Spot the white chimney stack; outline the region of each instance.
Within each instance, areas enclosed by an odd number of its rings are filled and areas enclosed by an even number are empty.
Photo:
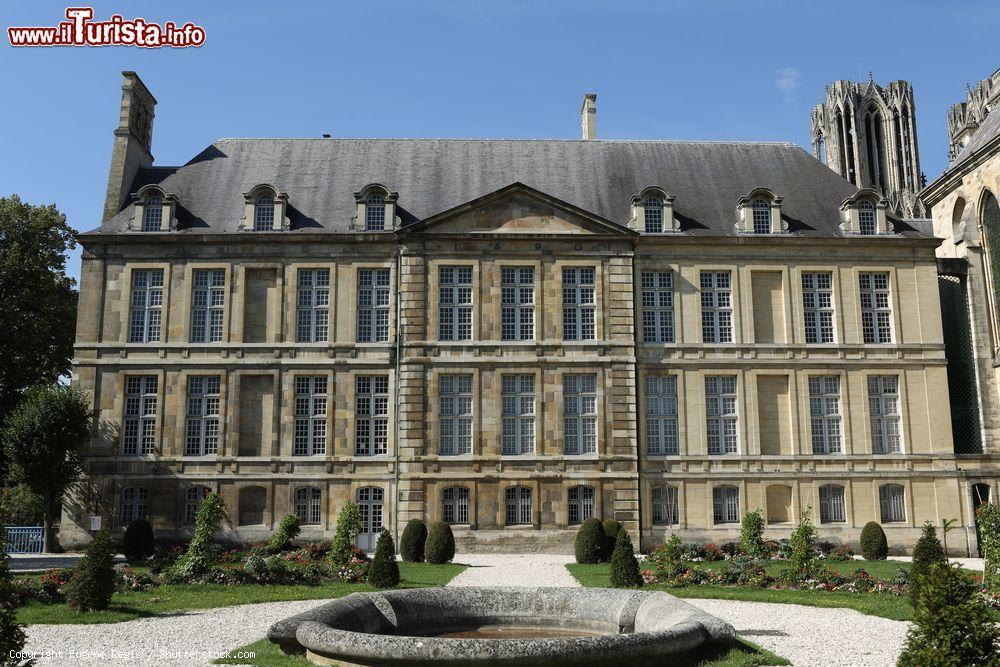
[[[585,93],[583,104],[581,109],[582,119],[582,140],[592,140],[596,139],[596,105],[597,93]]]

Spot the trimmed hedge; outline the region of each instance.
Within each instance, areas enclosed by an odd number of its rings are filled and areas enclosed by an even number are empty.
[[[642,586],[643,582],[637,558],[634,553],[633,544],[627,531],[620,530],[616,539],[616,545],[610,561],[610,585],[615,588],[636,588]]]
[[[866,524],[863,529],[860,538],[861,553],[866,560],[874,561],[877,560],[885,560],[888,555],[888,548],[887,539],[883,529],[877,522],[872,521]]]
[[[72,609],[80,612],[104,610],[108,608],[115,589],[115,579],[112,544],[107,530],[99,531],[87,547],[84,557],[74,570],[71,578],[64,588],[67,605]]]
[[[124,534],[122,540],[122,552],[128,561],[137,561],[146,559],[155,553],[155,535],[151,524],[148,520],[138,519],[131,522]]]
[[[455,554],[455,543],[453,533],[450,525],[442,521],[432,523],[429,529],[425,544],[425,550],[424,554],[426,562],[434,564],[441,564],[451,562]]]
[[[605,560],[605,547],[606,536],[603,525],[598,518],[589,518],[583,522],[577,533],[574,544],[577,563],[598,563]]]
[[[398,585],[400,581],[400,571],[395,556],[395,547],[391,536],[387,529],[383,528],[377,542],[374,558],[368,568],[367,583],[376,588],[392,588]]]
[[[609,561],[613,553],[616,543],[618,533],[622,530],[621,523],[614,519],[608,519],[603,522],[603,528],[605,535],[605,547],[602,560]]]
[[[428,532],[425,523],[418,519],[412,519],[406,524],[400,540],[400,554],[404,562],[422,562],[424,558],[425,546]]]

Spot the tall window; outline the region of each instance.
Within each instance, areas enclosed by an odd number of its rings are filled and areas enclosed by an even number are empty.
[[[752,203],[752,209],[753,231],[756,234],[769,234],[772,232],[771,209],[771,203],[765,199],[755,199]]]
[[[183,525],[194,525],[196,521],[198,511],[206,496],[212,492],[206,486],[192,486],[187,489],[185,493],[185,504],[183,520]]]
[[[460,455],[472,453],[472,426],[473,382],[471,373],[462,375],[441,375],[439,397],[439,426],[440,430],[439,453],[443,455]]]
[[[679,525],[679,500],[677,487],[671,486],[659,486],[652,489],[652,521],[654,524]]]
[[[535,376],[530,374],[521,375],[502,375],[502,455],[518,455],[534,453],[535,426]]]
[[[885,376],[868,376],[868,396],[871,427],[872,451],[877,454],[900,453],[901,449],[898,380],[898,376],[883,375]]]
[[[596,426],[597,418],[596,395],[596,374],[576,375],[566,374],[563,379],[564,417],[564,454],[569,455],[591,454],[596,452]]]
[[[738,523],[740,520],[739,505],[739,491],[737,487],[726,485],[713,488],[713,515],[715,524],[723,524]]]
[[[735,376],[706,376],[705,382],[708,447],[708,454],[736,454],[738,450],[738,428],[736,381]]]
[[[889,274],[885,272],[867,272],[859,274],[859,283],[861,303],[863,339],[865,343],[879,344],[892,342],[892,314],[889,287]]]
[[[906,517],[904,493],[904,486],[896,484],[886,484],[879,487],[879,492],[881,519],[881,523],[901,523],[906,521]]]
[[[357,342],[388,342],[389,335],[390,270],[386,268],[367,268],[358,270],[357,332]]]
[[[190,376],[188,380],[185,451],[185,456],[217,455],[219,442],[220,418],[220,376]]]
[[[644,229],[646,233],[663,233],[664,218],[663,203],[659,198],[649,198],[643,201],[644,213]]]
[[[505,525],[509,526],[516,525],[530,525],[532,522],[532,493],[530,488],[522,486],[516,486],[505,489]]]
[[[297,342],[323,342],[328,340],[328,327],[330,296],[330,274],[329,269],[299,269],[298,274],[297,299],[297,329],[296,338]]]
[[[157,387],[158,380],[156,376],[128,376],[126,379],[122,455],[145,455],[154,454],[156,447]]]
[[[867,201],[861,201],[858,205],[859,227],[859,232],[864,235],[873,235],[877,233],[876,211],[874,205]]]
[[[442,494],[443,512],[443,519],[446,523],[454,525],[467,525],[470,523],[469,512],[469,492],[468,488],[462,487],[449,487],[444,490]]]
[[[323,376],[297,376],[295,380],[295,386],[293,454],[302,456],[326,454],[327,410],[327,378]]]
[[[315,487],[303,487],[296,489],[294,496],[294,512],[298,519],[301,525],[318,525],[321,521],[321,504],[322,494],[320,489]]]
[[[225,294],[225,272],[221,269],[195,270],[193,274],[193,283],[191,325],[191,342],[198,343],[219,342],[223,341],[223,329]]]
[[[472,267],[441,267],[439,273],[439,340],[449,341],[472,340]]]
[[[673,271],[661,271],[659,272],[641,272],[641,289],[643,338],[643,342],[674,343],[673,281]]]
[[[385,229],[386,207],[385,199],[383,195],[379,193],[372,193],[366,198],[365,231],[382,231]]]
[[[814,454],[837,454],[842,453],[840,397],[840,377],[835,375],[825,375],[823,376],[810,376],[808,380],[810,407],[812,450]]]
[[[676,376],[669,375],[665,376],[645,376],[645,432],[647,453],[652,456],[661,455],[675,455],[679,453],[678,440],[678,417],[677,384]]]
[[[159,231],[162,229],[163,207],[162,197],[150,197],[144,201],[143,212],[142,231]]]
[[[704,343],[725,343],[732,342],[732,314],[731,291],[731,275],[729,271],[701,271],[700,278],[702,321],[702,335]]]
[[[160,341],[162,316],[163,296],[163,269],[158,269],[132,270],[131,303],[129,337],[129,342],[147,343]]]
[[[272,194],[261,194],[255,199],[254,214],[254,231],[268,231],[273,230],[274,226],[275,213],[274,198]]]
[[[594,487],[581,485],[571,487],[568,492],[568,521],[569,525],[577,525],[590,518],[596,516],[596,508],[595,491]]]
[[[802,273],[803,306],[806,343],[834,343],[832,272],[827,272]]]
[[[502,340],[534,340],[534,267],[502,267],[501,272],[501,332]]]
[[[387,453],[388,413],[388,376],[356,376],[355,412],[355,454],[361,456],[383,455]]]
[[[563,282],[563,321],[564,339],[569,341],[592,340],[596,339],[595,328],[595,269],[588,267],[582,268],[563,268],[562,276]]]
[[[127,526],[134,520],[146,520],[148,517],[148,489],[141,487],[127,487],[122,490],[120,500],[120,525]]]
[[[820,522],[823,524],[830,523],[846,522],[845,495],[843,486],[830,484],[819,487]]]
[[[1000,321],[1000,206],[995,196],[987,191],[982,203],[982,217],[981,222],[988,260],[989,273],[991,280],[992,291],[986,293],[993,303],[994,316]],[[1000,345],[996,333],[994,333],[994,350]]]

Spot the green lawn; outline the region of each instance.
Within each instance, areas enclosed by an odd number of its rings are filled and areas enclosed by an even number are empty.
[[[671,667],[756,667],[790,665],[787,660],[751,643],[739,640],[735,645],[722,650],[716,649],[699,653],[688,660],[671,660]],[[279,647],[264,639],[230,652],[235,657],[216,660],[214,664],[229,664],[250,665],[254,667],[309,667],[313,664],[303,657],[284,654]],[[256,654],[254,658],[237,657],[248,653]]]
[[[894,578],[900,569],[909,570],[911,566],[909,562],[887,561],[863,561],[857,560],[843,561],[823,560],[823,564],[838,573],[844,575],[853,573],[858,570],[863,569],[875,579],[888,580]],[[778,575],[781,571],[789,566],[787,561],[768,561],[764,565],[766,571],[772,576]],[[689,563],[707,569],[720,570],[727,561],[714,561],[710,562]]]
[[[65,604],[48,604],[32,603],[17,609],[17,621],[23,624],[83,624],[120,622],[143,617],[167,615],[174,612],[264,602],[332,598],[338,597],[354,592],[373,590],[369,585],[334,581],[318,585],[261,585],[256,584],[233,586],[205,584],[162,585],[150,591],[123,594],[115,593],[108,611],[77,613],[68,609]],[[444,585],[467,566],[458,564],[433,565],[422,563],[399,563],[403,580],[401,587],[418,588]]]

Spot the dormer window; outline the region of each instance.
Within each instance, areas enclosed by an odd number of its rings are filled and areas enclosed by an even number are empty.
[[[396,229],[400,226],[400,219],[396,213],[396,202],[399,194],[390,191],[383,185],[375,183],[367,186],[360,191],[355,193],[357,212],[351,223],[351,229],[368,232],[379,232]]]
[[[663,202],[658,198],[648,198],[643,201],[644,213],[644,229],[646,233],[663,233]]]
[[[365,204],[366,208],[365,215],[365,231],[384,231],[385,227],[386,211],[386,206],[384,194],[375,192],[368,195]]]
[[[157,196],[152,196],[145,200],[144,205],[142,227],[142,231],[159,231],[162,229],[163,209],[163,202],[161,197]]]
[[[674,218],[673,211],[674,197],[667,195],[660,187],[648,187],[639,194],[632,197],[632,217],[628,225],[630,229],[635,229],[647,234],[658,234],[680,231],[679,222]]]
[[[781,205],[783,198],[778,196],[771,190],[764,188],[757,188],[740,198],[737,205],[737,217],[736,232],[742,234],[768,235],[775,234],[781,234],[787,230],[787,226],[781,216]]]
[[[243,218],[239,225],[240,229],[264,232],[285,230],[291,226],[287,216],[288,195],[280,192],[270,185],[261,185],[244,194],[245,204],[245,210]]]
[[[176,198],[173,194],[166,194],[156,185],[147,185],[131,195],[134,199],[134,207],[133,216],[129,224],[131,229],[147,232],[169,231],[176,228],[176,221],[174,217]]]
[[[873,189],[867,188],[859,191],[842,203],[841,212],[843,220],[840,227],[845,235],[879,236],[892,234],[894,230],[886,216],[887,200]]]
[[[273,230],[274,226],[275,213],[274,208],[274,198],[272,194],[268,193],[257,195],[254,205],[254,231],[268,231]]]
[[[761,198],[753,199],[752,207],[753,225],[753,232],[756,234],[768,234],[772,233],[771,209],[771,204],[768,200]]]
[[[868,201],[861,201],[858,205],[858,213],[859,233],[863,235],[873,235],[877,233],[877,221],[875,205]]]

